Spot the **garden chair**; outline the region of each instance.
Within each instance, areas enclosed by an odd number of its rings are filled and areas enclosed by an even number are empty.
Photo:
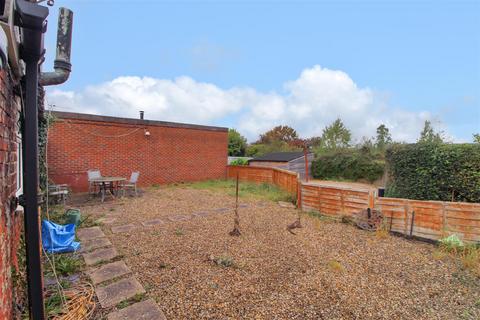
[[[48,186],[48,195],[49,199],[51,196],[51,202],[59,204],[57,203],[63,202],[64,207],[65,206],[67,198],[69,194],[69,188],[67,184],[53,184]]]
[[[93,181],[94,179],[101,178],[101,175],[100,170],[96,169],[92,169],[87,171],[89,187],[89,194],[94,194],[96,193],[96,189],[99,184]]]
[[[130,179],[120,187],[123,189],[123,195],[124,197],[127,189],[135,191],[134,192],[136,197],[137,195],[137,183],[139,176],[140,173],[138,171],[132,172]]]

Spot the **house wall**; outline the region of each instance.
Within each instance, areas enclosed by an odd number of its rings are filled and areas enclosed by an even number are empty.
[[[16,177],[17,169],[17,142],[18,122],[20,110],[20,98],[14,94],[12,80],[7,70],[0,70],[0,77],[0,187],[1,185],[0,194],[0,319],[13,319],[13,312],[14,287],[12,277],[12,269],[18,269],[18,264],[16,256],[23,224],[23,215],[21,211],[15,211],[15,196],[17,189]]]
[[[132,171],[140,171],[139,186],[180,182],[225,178],[227,161],[227,128],[212,127],[133,119],[128,119],[59,112],[54,112],[56,119],[50,129],[48,143],[48,158],[49,178],[56,183],[68,183],[74,191],[84,191],[88,190],[87,169],[100,169],[102,176],[116,176],[129,177]],[[151,133],[145,136],[145,130]]]

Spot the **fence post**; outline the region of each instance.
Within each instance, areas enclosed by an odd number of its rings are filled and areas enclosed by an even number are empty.
[[[341,215],[343,215],[345,211],[344,204],[344,194],[342,189],[340,192],[341,211]]]
[[[408,200],[405,200],[404,203],[404,235],[407,235],[408,225]]]
[[[369,208],[373,209],[374,207],[374,193],[373,191],[369,191]]]
[[[441,231],[442,237],[446,236],[447,224],[446,208],[444,207],[446,206],[445,202],[442,202],[442,229]]]

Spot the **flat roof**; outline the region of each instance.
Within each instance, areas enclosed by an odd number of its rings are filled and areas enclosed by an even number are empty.
[[[266,154],[262,156],[256,157],[248,161],[252,162],[255,161],[276,162],[287,162],[300,158],[304,156],[304,152],[302,151],[298,151],[300,152],[275,152]]]
[[[78,113],[59,111],[52,111],[52,114],[56,117],[60,119],[66,119],[81,120],[90,121],[107,122],[128,124],[137,125],[164,126],[165,127],[180,128],[212,131],[227,132],[228,128],[224,127],[210,126],[191,124],[150,120],[143,119],[125,118],[99,115]]]

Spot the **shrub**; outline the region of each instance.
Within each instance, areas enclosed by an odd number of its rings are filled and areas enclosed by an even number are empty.
[[[320,155],[312,162],[312,174],[314,178],[323,179],[344,179],[356,181],[357,180],[364,179],[372,182],[382,177],[385,168],[384,161],[368,152],[362,152],[361,150],[351,149],[344,149]]]
[[[386,191],[387,196],[392,197],[425,200],[480,202],[480,144],[432,144],[422,143],[420,144],[398,145],[393,146],[387,150],[386,157],[389,174],[389,181]]]
[[[236,159],[231,162],[230,165],[235,165],[244,166],[248,165],[248,159],[240,158],[238,159]]]

